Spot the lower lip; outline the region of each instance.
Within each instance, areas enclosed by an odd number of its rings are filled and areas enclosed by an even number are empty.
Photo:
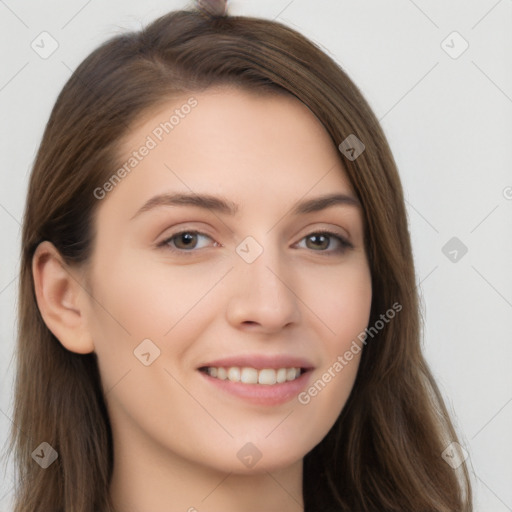
[[[220,389],[231,394],[257,405],[272,406],[283,404],[295,398],[306,386],[310,378],[312,372],[308,370],[292,381],[272,385],[252,384],[246,384],[239,382],[234,382],[227,380],[223,380],[213,377],[202,371],[199,371],[208,382]]]

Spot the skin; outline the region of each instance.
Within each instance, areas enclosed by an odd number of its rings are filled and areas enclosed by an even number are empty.
[[[314,366],[309,383],[319,380],[368,325],[372,294],[370,273],[364,243],[362,207],[340,203],[317,212],[294,216],[290,213],[295,203],[335,192],[355,197],[335,145],[313,113],[293,96],[260,95],[237,89],[221,87],[193,94],[199,104],[99,203],[95,223],[97,231],[92,259],[82,268],[68,268],[49,241],[39,245],[33,260],[36,295],[44,320],[62,344],[72,352],[97,354],[114,440],[114,469],[110,493],[119,512],[215,511],[303,511],[302,488],[303,457],[324,438],[340,413],[352,389],[361,354],[355,356],[306,406],[294,399],[277,406],[254,405],[217,389],[196,370],[199,364],[223,357],[245,354],[287,354],[307,358]],[[147,200],[160,193],[191,193],[216,195],[239,205],[235,216],[193,206],[161,206],[135,215]],[[125,138],[120,157],[122,163],[189,95],[168,103],[145,116]],[[254,262],[248,264],[234,249],[249,235],[264,249]],[[159,357],[146,367],[133,353],[144,339],[150,339],[161,351]],[[248,441],[263,455],[254,467],[246,467],[236,455]],[[205,233],[185,245],[179,236],[162,246],[157,244],[186,229]],[[319,239],[312,236],[324,228],[348,240],[353,247],[343,249],[335,237]]]

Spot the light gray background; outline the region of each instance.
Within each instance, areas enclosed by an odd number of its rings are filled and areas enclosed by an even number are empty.
[[[424,350],[453,414],[464,445],[470,454],[478,511],[493,512],[512,511],[512,380],[510,366],[512,359],[512,274],[510,270],[512,251],[512,61],[511,0],[459,1],[373,1],[241,0],[230,2],[230,13],[274,18],[295,28],[320,45],[339,62],[363,92],[382,124],[397,161],[405,190],[425,325]],[[0,450],[4,444],[11,421],[13,366],[10,362],[14,347],[20,227],[29,172],[55,97],[78,64],[101,42],[125,29],[136,29],[170,10],[187,6],[183,1],[88,0],[32,1],[0,0],[1,65],[0,70],[0,150],[1,168],[0,210],[1,250],[0,283]],[[4,462],[0,467],[0,512],[11,511],[12,466]],[[42,59],[30,46],[44,30],[57,40],[60,47],[47,59]],[[467,50],[456,58],[450,57],[441,44],[455,30],[470,44]],[[468,252],[453,263],[441,250],[454,235],[468,248]],[[461,47],[461,41],[450,37],[446,43],[456,53]]]

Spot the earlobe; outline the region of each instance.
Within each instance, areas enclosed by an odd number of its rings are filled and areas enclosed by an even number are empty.
[[[54,245],[48,241],[44,241],[37,247],[32,260],[32,270],[36,298],[38,306],[45,324],[65,348],[73,352],[84,354],[92,352],[94,348],[92,338],[88,329],[84,300],[86,292],[73,272],[66,264]]]

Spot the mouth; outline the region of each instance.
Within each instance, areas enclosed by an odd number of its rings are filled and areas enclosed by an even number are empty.
[[[267,406],[275,406],[291,401],[305,388],[309,381],[314,368],[307,360],[291,357],[287,357],[247,356],[249,357],[230,358],[208,362],[197,369],[209,384],[226,393],[253,404]]]
[[[259,369],[252,367],[238,367],[234,366],[228,367],[218,366],[199,367],[199,370],[216,379],[238,383],[249,384],[254,384],[268,386],[294,381],[307,371],[305,368],[295,367],[284,367],[276,369],[272,368],[267,368]]]

